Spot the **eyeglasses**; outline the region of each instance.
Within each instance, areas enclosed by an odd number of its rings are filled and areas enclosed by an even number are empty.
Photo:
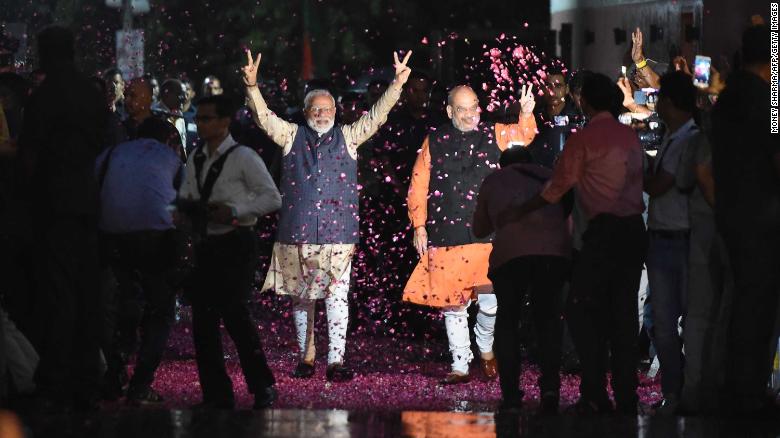
[[[309,107],[308,111],[315,114],[321,114],[319,113],[329,114],[335,111],[335,107],[330,106],[328,107]]]
[[[463,107],[459,106],[455,107],[455,109],[456,113],[460,114],[464,114],[472,112],[477,112],[481,111],[479,105],[475,105],[471,107]]]

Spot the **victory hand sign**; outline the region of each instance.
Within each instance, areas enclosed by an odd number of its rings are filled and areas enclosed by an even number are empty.
[[[258,71],[261,58],[261,54],[257,52],[257,57],[254,61],[251,52],[251,50],[247,49],[247,66],[242,67],[243,77],[243,81],[247,87],[254,87],[257,83],[257,71]]]
[[[402,61],[399,60],[398,53],[394,51],[394,57],[395,77],[394,81],[400,86],[406,83],[412,70],[407,66],[408,62],[412,53],[411,50],[407,52]]]
[[[531,114],[535,107],[535,103],[534,96],[532,92],[533,84],[529,84],[527,88],[523,84],[520,97],[520,102],[522,113],[527,114]]]

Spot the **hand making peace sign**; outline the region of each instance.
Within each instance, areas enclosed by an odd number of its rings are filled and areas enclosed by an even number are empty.
[[[407,66],[408,62],[412,53],[411,50],[407,52],[402,61],[399,60],[398,52],[394,52],[395,81],[398,85],[402,85],[406,83],[412,70]]]
[[[260,53],[257,54],[257,58],[253,60],[251,50],[247,49],[247,64],[242,69],[244,85],[251,86],[256,85],[257,72],[259,68],[261,57]],[[413,51],[408,51],[404,57],[405,58],[401,62],[396,51],[394,54],[395,80],[400,85],[405,84],[412,70],[407,65]]]
[[[246,86],[251,87],[256,85],[257,81],[257,71],[258,71],[261,58],[261,53],[257,53],[257,57],[254,61],[250,49],[247,49],[247,65],[242,68],[243,76],[243,80]]]
[[[521,90],[520,101],[522,113],[527,114],[531,114],[535,107],[535,101],[534,96],[532,92],[533,84],[529,84],[526,89],[526,85],[523,85]]]

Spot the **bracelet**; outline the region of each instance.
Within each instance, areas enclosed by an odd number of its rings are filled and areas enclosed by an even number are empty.
[[[642,61],[636,64],[635,64],[637,69],[641,69],[647,66],[647,59],[643,59]]]
[[[230,225],[235,226],[239,226],[238,213],[236,208],[232,206],[230,207],[231,211],[231,221]]]
[[[253,87],[257,85],[257,82],[253,83],[255,84],[246,84],[245,82],[246,87],[249,88]]]

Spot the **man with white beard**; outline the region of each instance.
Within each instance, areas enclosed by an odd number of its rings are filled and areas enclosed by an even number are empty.
[[[451,372],[442,380],[441,384],[459,384],[469,381],[469,364],[473,358],[469,336],[467,308],[475,300],[479,306],[475,330],[476,339],[481,355],[481,367],[484,374],[493,380],[497,374],[497,364],[492,350],[497,303],[488,275],[488,259],[492,246],[490,237],[479,240],[473,233],[471,224],[479,190],[484,178],[497,166],[501,152],[511,146],[524,147],[530,144],[536,134],[536,124],[533,114],[535,103],[532,91],[533,85],[523,86],[520,97],[521,113],[516,123],[508,124],[479,122],[481,110],[476,93],[469,86],[461,85],[449,91],[447,113],[453,123],[441,126],[426,137],[415,163],[407,200],[410,219],[414,228],[414,243],[421,258],[404,290],[403,301],[438,308],[443,312],[452,360]]]
[[[388,113],[398,99],[411,71],[407,65],[411,51],[401,61],[394,52],[395,79],[375,105],[355,123],[335,126],[336,101],[326,89],[309,90],[304,99],[304,114],[307,125],[288,123],[269,110],[255,82],[261,54],[254,60],[248,51],[248,63],[243,70],[249,105],[255,121],[283,151],[281,185],[282,203],[276,241],[263,290],[272,288],[279,293],[293,296],[293,313],[301,357],[292,377],[309,378],[314,374],[315,347],[313,335],[315,300],[325,298],[328,323],[329,347],[326,376],[329,381],[347,381],[354,375],[344,364],[348,315],[348,296],[352,259],[359,236],[358,221],[357,150],[386,121]]]

